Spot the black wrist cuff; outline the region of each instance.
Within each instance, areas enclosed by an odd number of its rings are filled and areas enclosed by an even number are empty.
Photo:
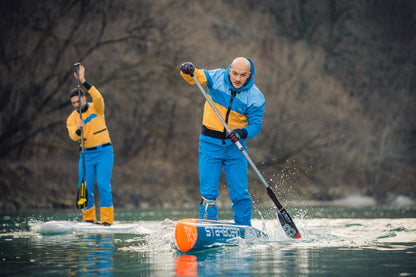
[[[83,84],[86,89],[89,90],[92,86],[93,85],[89,84],[86,80]]]
[[[245,129],[241,129],[241,136],[239,136],[243,139],[247,138],[248,134],[248,131]]]

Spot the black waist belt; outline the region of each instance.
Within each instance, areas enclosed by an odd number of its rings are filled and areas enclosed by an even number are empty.
[[[204,125],[202,125],[202,132],[201,132],[203,135],[219,139],[226,139],[226,133],[224,132],[217,131],[209,129]]]
[[[87,151],[91,151],[99,149],[97,148],[102,148],[112,145],[110,141],[109,143],[106,143],[98,146],[87,148],[84,149]],[[80,150],[82,150],[81,148]]]

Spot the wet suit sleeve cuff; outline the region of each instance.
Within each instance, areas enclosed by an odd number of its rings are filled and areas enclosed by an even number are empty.
[[[89,90],[92,86],[93,85],[89,84],[86,80],[83,84],[86,89]]]
[[[81,131],[82,130],[78,129],[77,128],[76,133],[79,137],[81,135]]]

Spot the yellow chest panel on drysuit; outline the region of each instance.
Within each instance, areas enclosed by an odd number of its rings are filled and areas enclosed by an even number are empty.
[[[82,118],[84,121],[83,133],[84,141],[84,147],[88,147],[87,148],[111,142],[109,132],[106,125],[104,113],[104,102],[102,96],[93,85],[88,92],[91,96],[93,100],[93,103],[88,103],[89,107],[86,111],[82,113]],[[77,126],[77,122],[80,118],[79,113],[75,109],[68,118],[67,121],[67,126],[69,134],[72,140],[79,141],[81,140],[81,137],[76,134]]]
[[[203,119],[202,123],[209,129],[222,132],[224,129],[222,122],[218,118],[214,111],[211,107],[207,101],[206,101],[204,106],[204,110]],[[234,111],[230,111],[227,124],[232,129],[244,128],[248,126],[247,116],[240,114]],[[226,119],[227,108],[219,104],[214,102],[214,104],[223,119]],[[207,96],[211,98],[210,94]]]

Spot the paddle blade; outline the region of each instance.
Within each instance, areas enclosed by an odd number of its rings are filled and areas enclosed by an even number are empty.
[[[86,207],[88,198],[87,190],[85,181],[84,180],[81,184],[80,189],[79,187],[78,192],[76,200],[76,205],[78,209],[83,209]]]
[[[278,217],[281,224],[287,236],[288,236],[291,238],[297,239],[301,238],[301,235],[297,229],[297,228],[290,216],[288,212],[283,208],[279,211],[278,209]]]
[[[284,209],[278,200],[274,193],[270,188],[271,187],[267,187],[267,192],[270,197],[275,204],[277,208],[278,217],[281,224],[285,232],[290,238],[294,238],[297,239],[301,237],[301,236],[288,212]]]

